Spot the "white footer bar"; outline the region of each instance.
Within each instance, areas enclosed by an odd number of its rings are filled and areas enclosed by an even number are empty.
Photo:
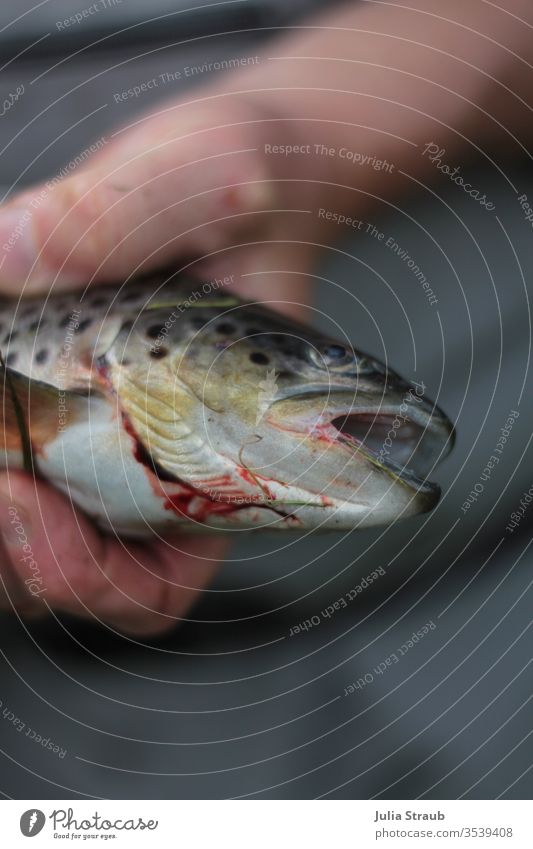
[[[529,849],[533,846],[533,827],[531,821],[531,804],[526,801],[368,801],[364,800],[328,801],[197,801],[123,800],[113,801],[8,800],[0,802],[0,823],[1,845],[9,848],[30,845],[36,847],[84,845],[127,847],[194,847],[220,849],[321,849],[405,846],[410,849],[472,847],[501,847],[505,849]],[[28,844],[28,839],[34,837],[35,843]]]

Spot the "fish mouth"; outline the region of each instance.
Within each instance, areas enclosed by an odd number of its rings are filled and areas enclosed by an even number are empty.
[[[346,385],[328,386],[327,398],[314,385],[280,394],[273,407],[282,418],[288,413],[295,430],[320,437],[348,452],[353,459],[363,459],[398,483],[418,494],[429,510],[440,498],[440,486],[427,478],[451,450],[455,439],[454,428],[444,413],[435,405],[425,398],[418,397],[412,388],[403,383],[401,391],[382,391],[378,398],[370,391],[347,392]],[[322,395],[320,413],[316,409],[318,395]]]
[[[384,413],[381,408],[373,412],[351,412],[331,419],[330,426],[338,442],[357,452],[362,452],[373,465],[380,467],[392,477],[418,491],[438,498],[440,491],[439,485],[429,480],[428,476],[451,449],[453,441],[453,430],[447,419],[439,412],[436,416],[417,410],[416,418],[403,412],[393,411]]]

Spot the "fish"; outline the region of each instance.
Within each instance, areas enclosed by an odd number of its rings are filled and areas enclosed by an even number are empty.
[[[103,530],[125,537],[142,538],[181,531],[238,530],[348,531],[383,525],[431,511],[439,501],[440,487],[427,477],[453,447],[454,428],[444,413],[427,397],[425,384],[406,381],[378,359],[267,307],[235,296],[223,279],[194,283],[180,275],[166,273],[121,284],[88,286],[84,291],[2,301],[0,305],[0,350],[3,420],[0,463],[6,469],[26,469],[61,490]]]

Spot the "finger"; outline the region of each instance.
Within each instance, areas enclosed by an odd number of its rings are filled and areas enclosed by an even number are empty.
[[[29,594],[42,610],[56,609],[107,623],[131,634],[142,635],[162,633],[177,624],[212,578],[225,547],[225,540],[217,536],[203,538],[187,537],[174,543],[140,544],[123,544],[112,536],[100,534],[86,517],[73,509],[69,501],[49,485],[21,473],[1,473],[0,491],[23,519],[21,523],[29,549],[23,549],[20,535],[13,535],[8,511],[0,511],[0,528],[11,566],[24,584],[30,578],[33,584],[27,584]]]
[[[62,289],[92,280],[108,280],[156,267],[179,255],[204,255],[228,243],[241,230],[258,226],[257,212],[266,207],[272,191],[256,148],[255,130],[247,112],[208,105],[191,109],[177,105],[172,119],[147,118],[139,127],[125,132],[107,150],[102,149],[96,159],[62,180],[50,181],[11,200],[0,209],[0,286],[7,292],[44,290],[53,282]]]
[[[24,509],[16,510],[12,500],[0,496],[0,524],[3,528],[2,543],[9,544],[0,544],[0,608],[12,609],[25,615],[42,611],[41,607],[31,591],[39,586],[33,580],[33,574],[30,568],[30,558],[24,556],[29,552],[28,541],[25,528],[28,523],[28,515]],[[13,546],[20,566],[28,567],[16,569],[8,552],[9,546]]]
[[[0,609],[12,610],[25,617],[30,616],[42,615],[42,607],[33,598],[21,578],[13,567],[10,559],[3,544],[0,548]]]
[[[305,318],[308,307],[313,299],[313,274],[311,273],[312,257],[307,249],[300,246],[273,241],[269,243],[230,248],[190,267],[193,277],[205,280],[229,280],[228,288],[247,301],[266,302],[270,308],[278,310],[299,319]]]

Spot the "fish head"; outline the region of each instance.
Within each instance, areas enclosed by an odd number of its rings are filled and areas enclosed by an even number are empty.
[[[222,313],[205,303],[202,309],[190,307],[164,335],[165,356],[153,356],[142,393],[150,417],[164,396],[165,409],[173,411],[175,426],[188,435],[186,440],[173,439],[167,422],[165,450],[160,450],[156,428],[144,438],[155,460],[205,497],[229,505],[225,515],[216,513],[219,525],[348,529],[381,525],[431,510],[439,500],[440,488],[427,479],[437,463],[447,455],[453,445],[453,428],[446,415],[427,398],[424,384],[407,382],[378,360],[354,348],[350,343],[327,337],[261,306],[239,303]],[[149,316],[152,325],[163,327],[163,314]]]

